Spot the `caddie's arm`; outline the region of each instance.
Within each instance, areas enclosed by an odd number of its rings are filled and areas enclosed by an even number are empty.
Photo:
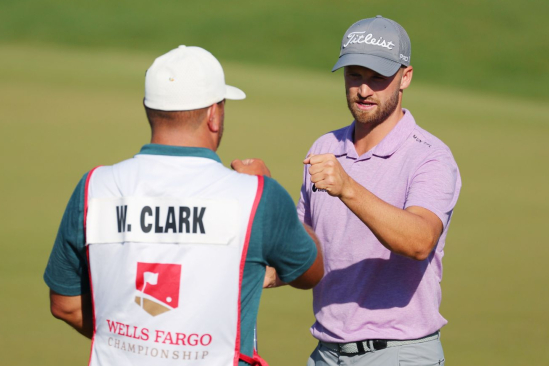
[[[425,260],[437,243],[443,229],[442,221],[436,214],[424,208],[417,206],[412,206],[405,209],[398,208],[382,200],[350,177],[333,154],[323,154],[308,156],[302,163],[310,164],[309,171],[311,181],[319,189],[325,189],[331,196],[338,197],[372,232],[385,247],[395,253],[417,260]]]
[[[316,259],[309,269],[296,279],[290,282],[289,285],[295,288],[304,289],[310,289],[314,287],[323,278],[324,274],[323,254],[322,253],[319,240],[311,227],[303,223],[304,228],[315,243],[317,251]],[[279,282],[278,286],[286,284],[278,278],[278,274],[276,276]]]
[[[316,247],[316,258],[312,265],[299,277],[288,283],[285,282],[280,279],[276,270],[274,267],[267,267],[263,287],[268,288],[278,287],[288,284],[293,287],[301,289],[309,289],[314,287],[322,279],[324,272],[323,257],[319,241],[313,230],[310,226],[303,224],[304,229],[314,242]],[[270,177],[270,171],[261,159],[250,159],[238,160],[231,161],[231,166],[235,171],[246,174],[255,175],[265,175]],[[292,213],[296,212],[292,210]]]
[[[253,158],[251,159],[243,159],[245,160],[236,159],[231,162],[231,168],[236,171],[240,173],[251,175],[264,175],[268,177],[272,177],[270,171],[264,162],[260,159]]]
[[[317,256],[315,261],[311,267],[301,276],[289,284],[292,287],[303,289],[308,289],[314,287],[322,278],[324,274],[323,257],[321,250],[320,243],[312,228],[308,225],[303,223],[304,228],[314,241],[317,249]],[[265,277],[263,288],[273,288],[288,285],[287,283],[281,280],[278,275],[275,268],[271,267],[267,267]],[[313,283],[312,286],[308,283]]]
[[[91,339],[93,335],[93,319],[91,299],[90,294],[87,294],[75,296],[66,296],[58,294],[52,290],[50,290],[50,306],[52,315],[56,318],[64,321],[87,338]]]
[[[91,338],[93,331],[93,316],[88,277],[85,244],[83,230],[84,189],[87,177],[87,172],[78,183],[66,207],[43,278],[50,289],[50,309],[53,316],[64,321],[86,337]]]

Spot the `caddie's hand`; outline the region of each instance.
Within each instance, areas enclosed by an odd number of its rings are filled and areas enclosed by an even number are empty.
[[[312,154],[303,161],[304,164],[310,164],[309,173],[311,177],[311,181],[317,189],[325,189],[331,196],[340,197],[347,192],[345,191],[351,188],[351,179],[333,154],[326,154],[314,155]]]
[[[271,288],[276,287],[277,277],[277,276],[275,268],[267,266],[266,269],[264,281],[263,288]]]
[[[263,288],[272,288],[286,285],[278,276],[275,268],[273,267],[267,266],[264,281]]]
[[[271,178],[271,174],[265,163],[260,159],[246,159],[242,160],[236,159],[231,162],[231,168],[240,173],[251,175],[264,175]]]

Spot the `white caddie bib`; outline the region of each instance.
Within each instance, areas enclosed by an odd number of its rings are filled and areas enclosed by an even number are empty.
[[[104,366],[143,365],[236,366],[240,356],[240,287],[251,226],[263,186],[263,178],[238,174],[208,158],[138,155],[136,157],[110,167],[100,167],[89,173],[86,185],[85,229],[94,311],[94,329],[90,365]]]

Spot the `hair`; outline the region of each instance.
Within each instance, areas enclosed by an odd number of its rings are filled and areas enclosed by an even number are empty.
[[[165,111],[152,109],[145,106],[147,117],[151,128],[159,127],[162,126],[169,127],[169,125],[184,124],[194,130],[197,129],[205,118],[209,107],[199,109],[183,111]]]

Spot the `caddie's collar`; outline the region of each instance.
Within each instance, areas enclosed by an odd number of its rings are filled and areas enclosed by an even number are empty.
[[[342,148],[337,155],[345,155],[349,158],[360,160],[366,160],[374,156],[385,158],[389,157],[395,153],[404,143],[413,131],[416,125],[414,118],[407,109],[403,109],[404,115],[400,121],[397,124],[381,142],[373,148],[359,157],[356,151],[353,140],[355,121],[346,128],[343,144],[339,146],[343,147]]]
[[[195,157],[206,158],[214,160],[221,163],[221,160],[217,154],[213,151],[207,148],[197,147],[188,147],[176,146],[157,144],[147,144],[143,146],[138,154],[153,155],[175,156],[190,157]]]

